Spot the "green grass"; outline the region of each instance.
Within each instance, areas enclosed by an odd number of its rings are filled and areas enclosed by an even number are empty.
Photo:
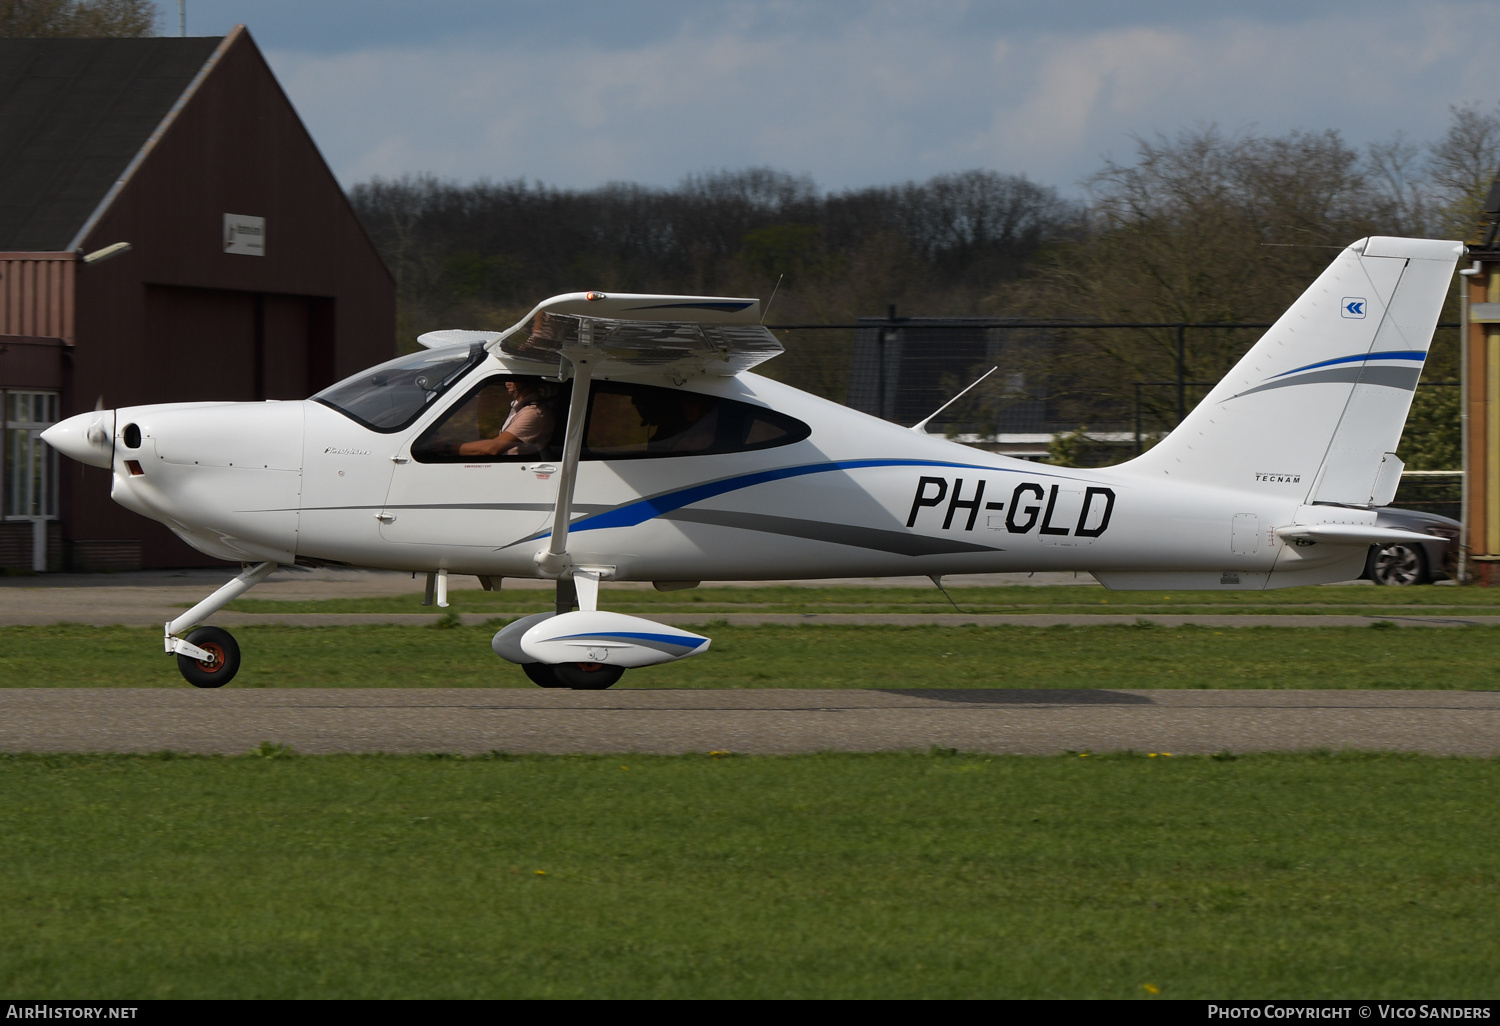
[[[268,746],[263,757],[7,756],[0,767],[0,991],[30,998],[591,997],[1148,997],[1148,984],[1164,998],[1495,998],[1500,987],[1500,761],[1382,755],[1269,755],[1238,758],[976,757],[950,753],[787,757],[298,757]]]
[[[1096,585],[1045,587],[1005,586],[948,589],[961,611],[968,613],[1365,613],[1392,612],[1500,614],[1500,590],[1446,586],[1402,588],[1351,586],[1282,589],[1262,592],[1109,592]],[[952,613],[955,607],[935,588],[786,587],[748,588],[710,587],[672,593],[605,587],[601,590],[601,606],[614,611],[636,614],[742,612]],[[232,611],[263,613],[420,613],[433,611],[420,605],[421,593],[399,596],[313,600],[241,599],[226,607]],[[450,606],[456,611],[516,616],[550,607],[550,593],[533,589],[502,589],[498,591],[454,590],[449,593]]]
[[[1500,627],[1395,628],[1383,621],[1374,628],[1225,628],[1129,626],[1065,627],[707,626],[713,645],[707,653],[681,662],[629,672],[617,687],[668,688],[766,687],[1231,688],[1376,688],[1495,689],[1500,661]],[[518,668],[495,657],[488,644],[498,621],[487,627],[360,625],[329,627],[253,626],[235,628],[245,661],[232,687],[532,687]],[[155,628],[61,626],[0,628],[0,687],[184,686]]]

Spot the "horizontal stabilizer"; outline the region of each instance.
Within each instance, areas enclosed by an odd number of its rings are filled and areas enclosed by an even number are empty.
[[[1365,545],[1407,542],[1430,542],[1434,540],[1433,536],[1400,528],[1369,525],[1335,524],[1319,524],[1315,525],[1296,525],[1277,529],[1276,535],[1286,541],[1302,541]]]

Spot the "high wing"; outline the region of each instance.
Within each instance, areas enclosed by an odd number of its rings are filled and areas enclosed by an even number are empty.
[[[424,347],[429,349],[461,344],[483,343],[487,345],[500,340],[504,336],[502,332],[464,329],[442,329],[425,333],[417,337],[417,342]]]
[[[600,293],[587,292],[558,295],[538,305],[528,316],[489,345],[508,356],[554,364],[585,354],[591,357],[592,373],[605,376],[628,369],[649,369],[686,374],[734,376],[782,353],[782,346],[760,322],[759,299]]]

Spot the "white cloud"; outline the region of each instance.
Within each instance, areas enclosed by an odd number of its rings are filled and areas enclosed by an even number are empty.
[[[271,63],[343,181],[424,171],[458,179],[526,177],[579,188],[617,179],[668,185],[690,171],[763,164],[811,174],[828,189],[899,180],[977,165],[1021,173],[1069,189],[1098,165],[1100,154],[1129,155],[1132,136],[1214,122],[1230,130],[1340,129],[1356,145],[1402,131],[1421,141],[1443,131],[1448,104],[1492,100],[1493,76],[1485,47],[1472,44],[1500,30],[1500,5],[1445,0],[1292,20],[1229,19],[1023,35],[963,30],[954,18],[917,19],[879,10],[843,24],[753,30],[732,19],[710,25],[686,22],[670,37],[612,49],[593,43],[500,48],[487,44],[389,46],[335,54],[272,51]]]

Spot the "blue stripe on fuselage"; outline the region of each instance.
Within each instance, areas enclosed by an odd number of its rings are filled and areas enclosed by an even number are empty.
[[[631,503],[605,512],[582,518],[570,525],[570,532],[594,529],[632,527],[661,515],[691,504],[729,492],[779,480],[835,471],[899,466],[969,469],[1000,473],[1007,472],[1022,473],[1022,470],[938,461],[887,459],[869,459],[814,464],[777,468],[705,483]],[[1025,473],[1039,473],[1028,469]]]

